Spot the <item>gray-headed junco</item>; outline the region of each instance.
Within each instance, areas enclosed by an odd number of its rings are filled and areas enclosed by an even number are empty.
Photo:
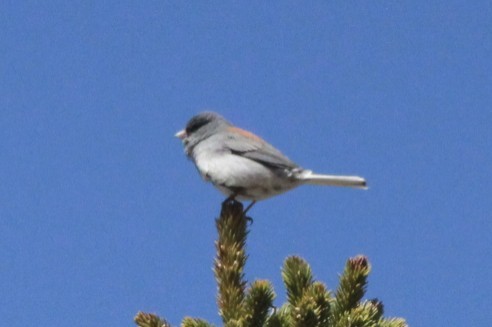
[[[185,129],[175,135],[183,141],[186,155],[194,162],[198,170],[204,179],[210,182],[231,199],[251,200],[252,202],[248,209],[256,202],[282,193],[304,184],[339,186],[346,186],[366,189],[367,185],[365,179],[357,176],[340,176],[316,174],[311,171],[302,168],[290,160],[270,144],[252,133],[234,126],[218,114],[211,112],[203,112],[191,118],[188,122]]]

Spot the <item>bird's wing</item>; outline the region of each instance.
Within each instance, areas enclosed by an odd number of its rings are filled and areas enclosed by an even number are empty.
[[[298,166],[284,155],[278,150],[257,136],[249,132],[236,127],[228,127],[229,131],[230,131],[225,138],[224,143],[225,147],[233,153],[233,154],[241,156],[257,162],[269,167],[276,168],[297,168]]]

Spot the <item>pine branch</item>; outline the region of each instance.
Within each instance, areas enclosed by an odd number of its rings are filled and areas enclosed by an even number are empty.
[[[312,298],[316,307],[318,326],[327,326],[330,316],[330,302],[333,301],[329,292],[323,283],[316,281],[311,286],[308,291],[306,295]]]
[[[387,318],[383,319],[379,322],[378,327],[408,327],[408,325],[404,319],[400,318]]]
[[[318,318],[319,314],[318,309],[315,302],[313,297],[307,296],[303,296],[296,306],[292,308],[291,315],[293,322],[293,327],[316,327],[320,324]]]
[[[365,291],[367,284],[367,277],[370,271],[370,266],[366,256],[357,256],[348,260],[344,271],[340,278],[340,283],[335,296],[335,301],[332,310],[332,321],[337,321],[353,309],[357,307],[359,302],[365,293]]]
[[[357,307],[353,309],[345,315],[337,322],[337,326],[347,326],[347,322],[354,326],[369,327],[377,327],[379,322],[379,312],[378,307],[371,302],[367,301]],[[343,319],[346,318],[347,320]]]
[[[285,259],[284,266],[282,272],[282,276],[284,283],[286,287],[288,300],[289,304],[295,307],[301,300],[303,295],[311,285],[313,282],[313,278],[311,270],[308,264],[301,258],[296,256],[292,256]]]
[[[217,252],[214,264],[214,272],[218,287],[217,301],[220,315],[226,327],[363,327],[408,327],[404,319],[398,318],[383,318],[384,306],[377,299],[360,302],[365,293],[370,266],[366,257],[358,256],[348,259],[334,298],[322,283],[315,281],[310,267],[305,260],[296,256],[287,258],[282,269],[282,276],[287,292],[287,302],[278,309],[271,310],[275,296],[273,288],[269,281],[263,280],[254,281],[246,292],[246,282],[244,276],[244,268],[247,258],[245,247],[248,230],[248,218],[244,217],[242,204],[235,201],[223,202],[220,216],[216,221],[218,236],[216,247]],[[135,318],[135,323],[141,327],[171,327],[167,321],[155,315],[139,312]],[[212,327],[213,325],[201,319],[187,317],[181,323],[181,327]]]
[[[286,303],[279,309],[273,310],[275,311],[271,314],[266,323],[266,327],[289,327],[293,326],[293,322],[291,318],[291,306],[287,303]]]
[[[370,299],[372,300],[368,300],[373,304],[377,311],[377,312],[375,316],[375,319],[380,320],[383,318],[384,310],[384,306],[382,302],[377,299]]]
[[[210,324],[204,320],[196,318],[186,317],[182,320],[181,327],[214,327],[212,326],[214,325]]]
[[[327,325],[329,320],[330,306],[330,295],[323,284],[318,282],[314,282],[311,270],[308,264],[302,259],[298,257],[290,257],[285,262],[282,274],[287,291],[288,301],[290,308],[291,317],[293,326],[306,327],[314,327]]]
[[[219,313],[226,326],[240,326],[243,320],[245,311],[244,306],[246,280],[244,280],[244,267],[247,257],[245,251],[245,247],[246,237],[248,233],[247,228],[247,220],[243,213],[243,208],[242,204],[236,201],[228,201],[223,203],[220,216],[216,221],[216,225],[218,232],[218,240],[215,245],[217,251],[214,268],[215,275],[218,285],[218,299]]]
[[[143,327],[171,327],[171,326],[166,320],[161,318],[156,315],[147,313],[139,312],[138,312],[134,319],[134,321],[138,326]]]
[[[270,308],[272,308],[275,295],[273,288],[270,282],[265,280],[258,280],[253,282],[246,296],[245,301],[245,326],[255,327],[264,325],[267,319]]]

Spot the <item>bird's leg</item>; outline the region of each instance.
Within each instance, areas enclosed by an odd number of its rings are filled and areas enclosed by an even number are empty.
[[[234,193],[232,194],[223,201],[222,204],[225,204],[231,201],[235,201],[235,198],[237,195],[238,194]]]
[[[248,211],[249,210],[251,209],[256,202],[256,200],[253,200],[246,208],[243,212],[243,216],[244,214],[245,216]]]
[[[252,224],[253,223],[253,219],[250,217],[246,216],[246,214],[253,206],[256,202],[256,200],[253,200],[246,208],[243,212],[243,217],[247,220]],[[223,201],[223,205],[231,201],[236,201],[236,199],[235,199],[238,194],[237,193],[233,193]]]

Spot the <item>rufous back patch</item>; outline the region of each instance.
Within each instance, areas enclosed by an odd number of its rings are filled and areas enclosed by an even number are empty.
[[[228,127],[228,130],[234,133],[237,133],[248,138],[264,143],[264,142],[261,138],[250,132],[237,127]]]

